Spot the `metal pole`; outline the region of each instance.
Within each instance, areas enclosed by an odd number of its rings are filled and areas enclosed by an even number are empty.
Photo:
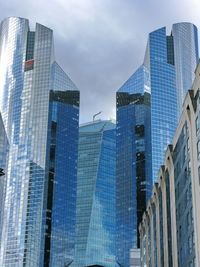
[[[95,118],[95,117],[103,112],[101,111],[93,115],[93,122]]]

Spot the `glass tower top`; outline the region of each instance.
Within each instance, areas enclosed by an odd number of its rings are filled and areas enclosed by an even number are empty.
[[[25,266],[29,267],[42,266],[65,266],[72,258],[74,248],[75,218],[76,179],[78,147],[79,92],[70,79],[54,60],[53,41],[53,33],[51,29],[37,23],[34,32],[30,31],[28,19],[12,17],[3,21],[0,25],[0,110],[2,117],[1,130],[4,129],[9,148],[5,173],[5,189],[4,208],[0,222],[1,229],[0,266]]]
[[[172,60],[173,56],[173,47],[170,42],[170,39],[167,43],[166,28],[164,27],[149,34],[148,47],[148,53],[145,54],[149,56],[145,61],[149,60],[149,67],[151,87],[151,127],[152,149],[152,177],[154,182],[158,181],[157,180],[157,176],[160,165],[162,165],[164,157],[164,154],[168,144],[171,142],[174,132],[176,128],[177,120],[177,106],[176,83],[176,70]]]
[[[187,92],[191,87],[195,76],[194,73],[199,58],[198,47],[198,36],[197,27],[190,23],[177,23],[172,26],[172,31],[171,35],[173,36],[174,46],[174,60],[176,68],[176,85],[178,105],[178,118],[180,117],[182,110],[182,104]]]
[[[118,91],[122,93],[122,92],[132,94],[143,94],[144,92],[151,93],[150,82],[150,77],[148,69],[144,66],[146,65],[142,65],[142,66],[138,68],[134,74],[126,81]]]
[[[117,262],[122,266],[130,266],[129,263],[130,248],[135,248],[139,247],[139,237],[138,226],[142,215],[145,210],[147,201],[151,194],[152,186],[152,174],[151,151],[151,97],[150,90],[149,73],[145,66],[141,66],[135,73],[117,92],[117,114],[116,137],[116,247]]]
[[[116,167],[117,185],[116,189],[117,213],[117,256],[120,264],[124,266],[129,266],[129,248],[138,248],[138,223],[141,219],[139,211],[143,209],[146,204],[139,206],[139,198],[148,200],[149,193],[153,182],[156,182],[159,168],[163,164],[164,154],[167,146],[172,140],[181,110],[183,100],[187,91],[191,87],[198,56],[197,28],[192,23],[178,23],[173,25],[171,35],[167,36],[165,27],[159,29],[150,33],[148,40],[143,63],[117,92],[117,104],[116,147],[117,163]],[[146,197],[142,196],[140,191],[142,184],[146,193]],[[138,134],[139,129],[144,129]],[[149,166],[147,170],[145,166]]]

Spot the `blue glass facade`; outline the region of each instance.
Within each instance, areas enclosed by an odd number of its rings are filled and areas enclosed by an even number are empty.
[[[182,104],[187,92],[191,87],[195,76],[194,73],[199,58],[198,47],[198,38],[197,27],[190,23],[175,23],[172,28],[172,33],[174,44],[174,58],[176,69],[176,87],[177,91],[178,109],[178,118],[180,117],[182,110]]]
[[[192,23],[178,23],[173,25],[171,36],[166,36],[166,28],[164,27],[149,34],[149,37],[146,52],[144,60],[144,64],[150,72],[151,94],[151,106],[152,136],[152,172],[153,181],[156,182],[157,178],[157,174],[159,167],[163,163],[164,153],[173,136],[181,111],[183,101],[187,91],[191,88],[198,57],[198,42],[197,29]]]
[[[177,124],[181,106],[187,90],[191,87],[193,75],[197,61],[198,55],[197,30],[195,26],[189,23],[179,23],[173,25],[171,36],[167,36],[165,27],[159,29],[149,34],[143,65],[139,68],[134,73],[117,92],[117,145],[116,149],[117,153],[117,187],[116,191],[117,205],[117,253],[119,261],[123,266],[128,266],[128,254],[131,247],[135,248],[139,246],[139,237],[137,228],[141,217],[137,211],[139,204],[143,208],[145,205],[141,202],[146,194],[146,202],[150,195],[152,183],[157,181],[158,170],[163,163],[164,155],[168,145],[171,141],[175,131]],[[138,141],[135,126],[143,125],[145,130],[142,154],[138,158],[138,145],[141,148],[142,141]],[[138,185],[138,177],[145,177],[145,183],[143,180],[143,195],[137,191]],[[145,97],[149,93],[149,103],[141,106],[140,95]],[[144,173],[136,171],[143,169],[138,164],[138,160],[143,160],[148,168],[144,168]]]
[[[54,61],[53,50],[53,31],[42,25],[36,24],[35,32],[30,31],[28,20],[21,18],[12,17],[3,21],[0,26],[0,108],[4,128],[8,139],[9,147],[5,179],[6,183],[6,191],[3,218],[0,254],[0,266],[56,266],[62,266],[72,258],[74,246],[74,235],[76,184],[76,178],[78,147],[79,92],[70,79]]]
[[[145,67],[141,66],[131,78],[121,87],[117,93],[117,126],[116,131],[117,135],[116,142],[116,158],[117,162],[116,175],[116,226],[117,262],[123,266],[129,266],[129,249],[139,247],[139,239],[138,226],[146,206],[147,201],[151,194],[152,185],[151,154],[151,111],[150,107],[151,97],[150,92],[149,73]]]
[[[162,165],[165,151],[168,145],[171,141],[182,109],[182,105],[187,91],[191,88],[194,77],[194,72],[198,59],[198,42],[197,29],[192,23],[178,23],[173,25],[171,36],[166,36],[166,28],[164,27],[149,34],[149,38],[144,63],[150,71],[151,86],[152,136],[152,159],[153,181],[156,183],[159,166]]]
[[[199,205],[200,197],[199,193],[200,185],[199,179],[200,169],[200,119],[200,95],[199,91],[200,79],[200,61],[195,72],[195,79],[193,83],[192,89],[188,91],[184,101],[181,117],[171,144],[166,151],[164,164],[159,168],[158,182],[154,186],[151,198],[148,203],[147,209],[143,216],[139,229],[140,229],[141,245],[143,245],[142,239],[147,238],[147,241],[141,249],[141,256],[142,266],[173,266],[193,267],[199,265],[199,238],[200,234],[199,227]],[[151,229],[149,232],[149,221],[151,221]],[[148,243],[151,243],[151,249],[148,249]],[[145,265],[146,259],[149,261]]]
[[[49,116],[50,121],[49,130],[51,131],[50,142],[50,156],[49,167],[48,196],[46,220],[46,225],[48,225],[48,229],[46,230],[45,251],[45,262],[46,266],[63,266],[71,261],[74,255],[75,229],[76,192],[77,180],[77,166],[78,144],[78,122],[79,110],[78,105],[79,93],[76,91],[52,91],[51,93],[50,112],[51,116]]]
[[[175,66],[169,63],[168,64],[169,59],[168,55],[173,53],[173,51],[170,52],[170,48],[169,43],[166,42],[166,28],[162,28],[158,30],[153,32],[149,36],[148,45],[149,55],[148,55],[150,64],[149,65],[151,85],[151,122],[152,144],[152,173],[153,181],[156,182],[157,180],[157,176],[160,165],[162,165],[164,157],[164,153],[166,150],[167,146],[171,141],[176,128],[177,123],[177,119],[176,115],[177,111],[176,83],[176,77]]]
[[[78,168],[77,195],[76,222],[76,235],[75,258],[71,266],[77,267],[97,265],[112,267],[118,266],[116,262],[115,253],[115,186],[116,172],[115,168],[116,161],[115,157],[116,147],[116,133],[115,124],[110,121],[95,121],[81,126],[79,132],[79,145]]]

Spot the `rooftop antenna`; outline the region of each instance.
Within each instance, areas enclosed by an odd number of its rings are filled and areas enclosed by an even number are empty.
[[[97,116],[103,112],[101,111],[93,115],[93,123],[94,121],[96,116]]]

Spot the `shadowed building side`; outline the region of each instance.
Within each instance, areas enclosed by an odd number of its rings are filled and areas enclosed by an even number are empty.
[[[145,66],[141,66],[117,92],[117,113],[116,146],[116,211],[116,241],[117,249],[116,254],[119,265],[124,266],[129,266],[130,250],[132,248],[140,248],[140,242],[138,228],[143,213],[146,208],[146,204],[151,194],[152,186],[152,174],[151,151],[151,99],[149,77],[149,73]]]

